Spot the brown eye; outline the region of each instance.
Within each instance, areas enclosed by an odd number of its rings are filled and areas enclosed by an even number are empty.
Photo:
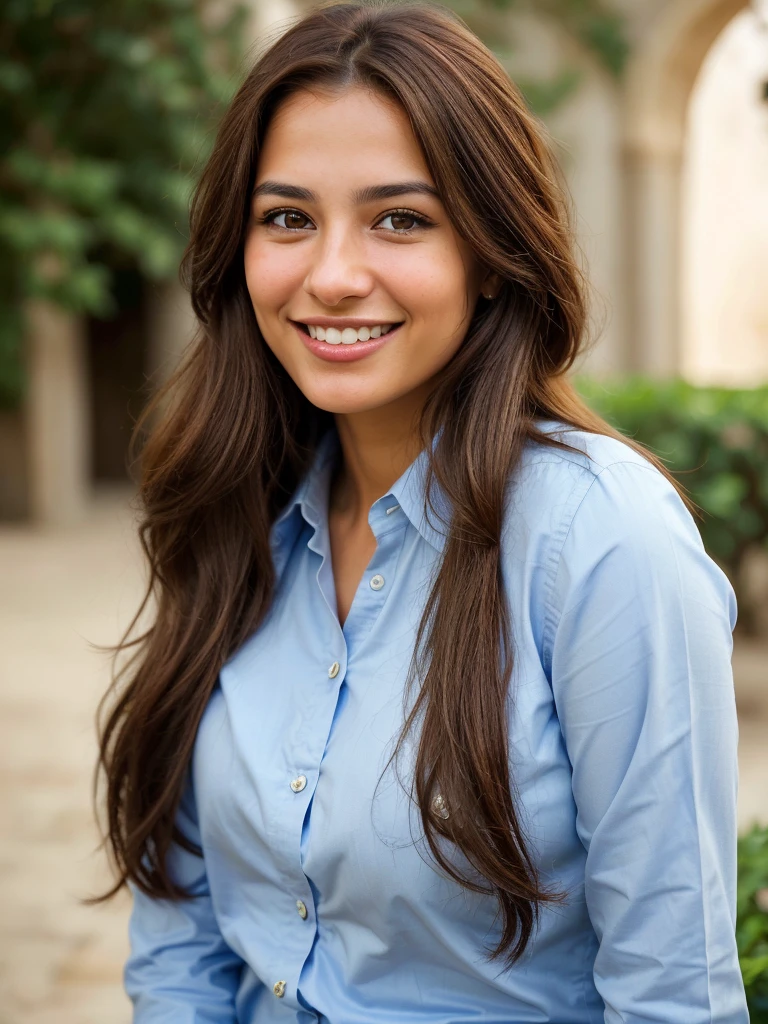
[[[413,215],[405,213],[395,213],[391,215],[392,227],[397,230],[407,230],[413,227],[417,219]]]
[[[302,230],[310,220],[298,210],[288,209],[281,210],[274,210],[267,213],[261,218],[260,223],[270,225],[287,230]],[[280,223],[278,218],[284,218],[284,222]]]
[[[307,218],[302,214],[297,211],[289,211],[284,214],[285,218],[285,226],[289,228],[300,228],[306,225],[301,222],[306,222]]]
[[[430,227],[431,223],[424,217],[412,211],[402,209],[393,211],[385,215],[379,223],[386,230],[401,235],[409,235],[418,230]]]

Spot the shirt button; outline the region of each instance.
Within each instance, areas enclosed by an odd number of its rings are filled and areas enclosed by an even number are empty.
[[[281,998],[284,996],[286,989],[286,981],[280,980],[275,982],[273,986],[273,992],[276,997]]]
[[[434,798],[432,802],[432,810],[436,814],[446,820],[450,816],[449,811],[442,794],[438,793]]]
[[[305,787],[307,783],[307,779],[305,775],[301,774],[291,781],[290,786],[294,793],[301,792]]]
[[[328,670],[328,676],[331,678],[335,678],[340,670],[340,664],[336,661],[334,661]]]
[[[370,586],[372,590],[378,591],[384,587],[385,581],[383,575],[377,574],[371,578],[370,582]]]
[[[303,901],[297,899],[296,903],[296,907],[300,917],[303,919],[307,919],[308,913],[307,908]]]

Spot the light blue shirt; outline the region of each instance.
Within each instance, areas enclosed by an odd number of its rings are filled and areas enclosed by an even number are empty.
[[[272,549],[279,580],[273,605],[260,628],[225,665],[201,723],[179,819],[183,832],[202,846],[203,859],[173,847],[171,873],[198,895],[188,903],[154,901],[135,891],[126,979],[138,1024],[420,1024],[528,1024],[748,1024],[735,942],[737,729],[731,659],[737,601],[726,577],[705,552],[695,523],[672,486],[649,462],[618,440],[569,429],[560,436],[586,453],[572,454],[529,443],[511,481],[502,547],[503,571],[515,638],[509,737],[517,807],[543,882],[570,893],[566,906],[547,908],[523,958],[511,970],[483,958],[499,934],[494,899],[468,892],[439,873],[425,852],[418,813],[390,768],[378,783],[403,722],[403,689],[418,620],[446,538],[441,523],[423,516],[425,452],[370,509],[368,521],[378,543],[342,629],[337,617],[327,518],[330,477],[340,442],[331,427],[296,493],[272,528]],[[567,428],[551,419],[542,425],[548,432]]]

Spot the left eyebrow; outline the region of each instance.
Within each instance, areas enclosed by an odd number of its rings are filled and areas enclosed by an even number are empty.
[[[440,195],[436,188],[423,181],[415,180],[368,186],[353,191],[350,196],[356,205],[362,205],[376,201],[385,200],[408,194],[422,194],[440,200]],[[267,179],[253,190],[252,199],[267,194],[300,201],[317,202],[319,197],[309,189],[302,187]]]

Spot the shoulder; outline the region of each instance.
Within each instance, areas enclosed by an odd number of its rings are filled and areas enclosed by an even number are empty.
[[[549,420],[538,423],[540,431],[545,436],[569,445],[572,450],[557,448],[538,442],[529,442],[525,447],[521,464],[526,465],[547,464],[561,469],[573,467],[577,476],[579,469],[589,477],[595,477],[608,467],[621,463],[626,463],[650,470],[663,478],[663,476],[649,459],[637,451],[625,440],[572,427],[559,421]]]
[[[568,445],[569,449],[553,447],[541,442],[528,441],[510,481],[505,526],[508,539],[514,539],[516,529],[530,530],[547,536],[554,548],[562,547],[581,506],[589,494],[590,515],[594,517],[599,531],[601,518],[608,525],[616,525],[616,515],[629,534],[638,502],[657,508],[668,506],[667,510],[688,519],[694,528],[693,520],[673,484],[651,461],[623,440],[578,429],[550,419],[541,425],[542,433]]]
[[[633,614],[664,607],[666,601],[676,606],[688,602],[707,607],[733,628],[736,615],[735,595],[727,576],[706,552],[696,522],[672,481],[649,460],[619,439],[569,428],[553,429],[550,425],[548,432],[575,448],[575,452],[529,443],[512,482],[505,524],[506,558],[536,563],[530,576],[535,600],[544,609],[545,633],[551,638],[556,624],[567,609],[586,609],[593,600],[604,601],[613,614],[626,605],[627,593],[632,595]]]
[[[622,580],[637,587],[682,586],[691,591],[700,586],[703,599],[713,602],[731,601],[728,578],[706,553],[694,518],[671,480],[645,457],[620,439],[592,433],[547,421],[546,432],[576,450],[565,450],[529,442],[510,482],[505,520],[503,556],[508,565],[526,563],[536,568],[530,577],[536,598],[549,608],[551,615],[577,599],[580,589],[611,577],[613,586],[620,587]]]

